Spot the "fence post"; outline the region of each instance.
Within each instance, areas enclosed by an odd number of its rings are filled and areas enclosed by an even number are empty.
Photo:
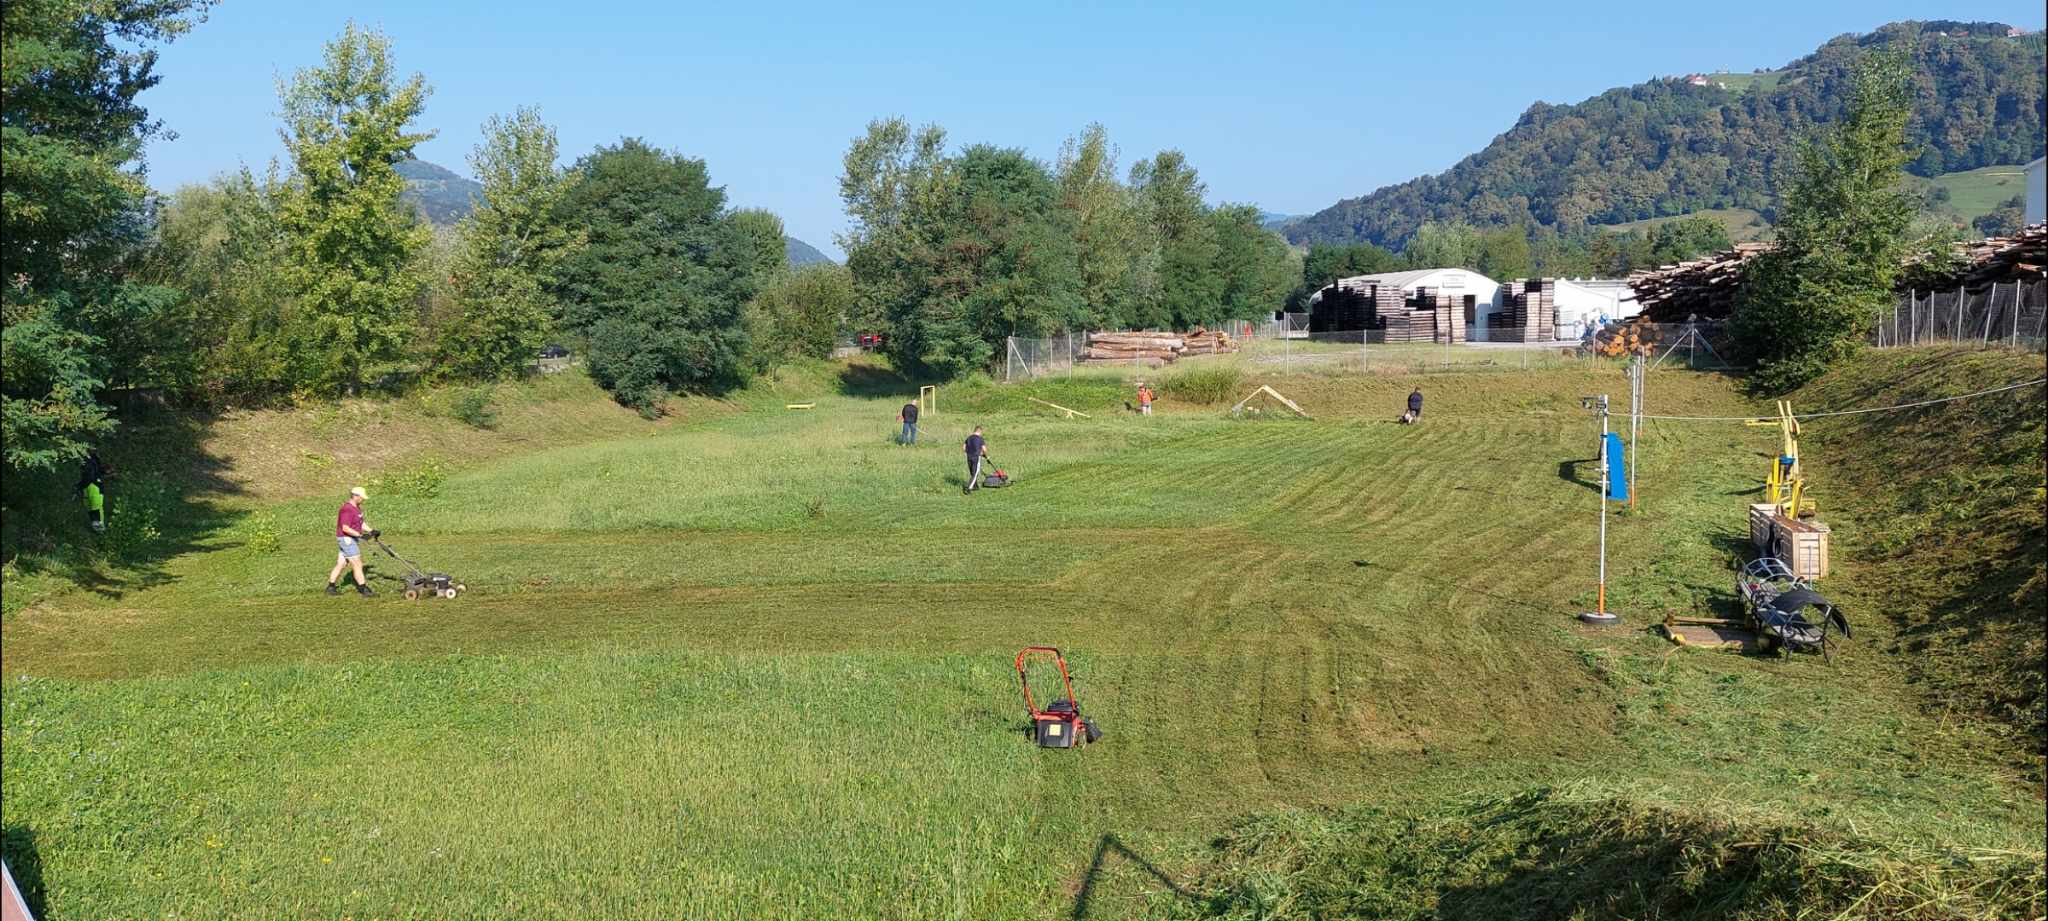
[[[1909,291],[1909,321],[1908,344],[1917,344],[1917,290]]]

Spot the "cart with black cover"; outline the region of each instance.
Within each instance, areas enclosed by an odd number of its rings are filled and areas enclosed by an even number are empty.
[[[1737,589],[1742,599],[1749,628],[1757,634],[1766,649],[1783,649],[1796,652],[1819,652],[1829,660],[1842,639],[1851,638],[1851,630],[1845,617],[1807,581],[1796,576],[1781,559],[1764,556],[1744,566],[1737,578]]]

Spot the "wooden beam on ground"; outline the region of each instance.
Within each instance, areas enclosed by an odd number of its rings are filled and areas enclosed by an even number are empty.
[[[1071,418],[1077,415],[1084,418],[1092,418],[1087,413],[1072,409],[1032,397],[1027,396],[1027,400],[1037,403],[1059,410],[1068,414],[1067,417]]]
[[[1305,419],[1312,419],[1312,417],[1291,400],[1282,395],[1268,385],[1263,385],[1231,408],[1233,414],[1240,412],[1247,403],[1262,394],[1268,395]]]

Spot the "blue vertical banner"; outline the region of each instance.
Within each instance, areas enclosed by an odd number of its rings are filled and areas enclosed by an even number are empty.
[[[1614,501],[1625,501],[1629,499],[1626,465],[1626,452],[1622,436],[1618,433],[1607,433],[1605,445],[1608,470],[1608,484],[1607,499]]]

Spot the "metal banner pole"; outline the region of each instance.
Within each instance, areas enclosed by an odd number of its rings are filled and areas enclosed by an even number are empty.
[[[1611,475],[1611,469],[1608,461],[1607,440],[1609,429],[1609,396],[1604,394],[1597,397],[1582,398],[1582,405],[1596,412],[1600,419],[1600,441],[1598,447],[1598,457],[1600,465],[1600,476],[1598,494],[1599,508],[1599,578],[1596,611],[1579,613],[1578,619],[1589,624],[1608,625],[1619,623],[1619,617],[1605,610],[1605,587],[1607,572],[1605,556],[1607,539],[1607,507]]]

